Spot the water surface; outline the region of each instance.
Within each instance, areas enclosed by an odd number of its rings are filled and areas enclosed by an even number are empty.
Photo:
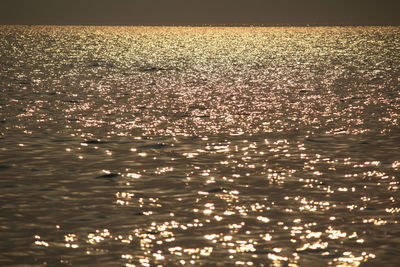
[[[400,261],[399,192],[400,148],[400,27],[243,28],[181,27],[98,27],[1,26],[0,31],[0,235],[0,265],[150,266],[163,265],[346,266],[395,266]]]

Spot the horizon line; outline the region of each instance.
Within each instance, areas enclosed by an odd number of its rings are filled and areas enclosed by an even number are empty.
[[[116,27],[399,27],[400,24],[263,24],[249,23],[233,24],[229,23],[225,24],[224,23],[212,24],[214,23],[208,24],[207,23],[201,24],[156,24],[158,23],[150,24],[25,24],[27,23],[16,24],[0,24],[0,26],[93,26]]]

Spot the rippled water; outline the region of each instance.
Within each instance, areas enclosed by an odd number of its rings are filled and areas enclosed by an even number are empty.
[[[360,264],[394,266],[400,261],[399,193],[400,147],[400,27],[373,28],[314,28],[66,27],[21,27],[1,26],[0,31],[0,265],[76,265],[125,266],[185,265],[323,266],[327,265],[356,266]]]

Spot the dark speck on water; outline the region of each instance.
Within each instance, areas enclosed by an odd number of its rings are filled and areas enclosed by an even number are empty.
[[[162,149],[168,147],[168,145],[166,144],[150,144],[148,145],[142,145],[138,146],[138,148],[143,149]]]
[[[86,144],[105,144],[109,143],[108,141],[94,140],[87,140],[83,142]]]
[[[215,188],[207,190],[207,192],[211,193],[215,193],[228,192],[228,190],[224,188]]]
[[[139,68],[139,71],[144,72],[155,72],[162,71],[177,70],[176,68],[170,68],[154,67],[146,67],[142,68]]]
[[[95,177],[97,178],[110,179],[115,178],[120,176],[120,174],[116,173],[108,173],[110,174],[106,174]]]
[[[1,165],[0,166],[0,171],[3,170],[9,169],[13,167],[10,165],[3,164]]]

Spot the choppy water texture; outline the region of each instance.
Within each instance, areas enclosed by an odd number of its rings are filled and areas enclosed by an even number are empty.
[[[327,265],[356,266],[362,264],[378,266],[395,266],[400,261],[399,192],[400,146],[400,28],[305,28],[75,27],[4,27],[0,28],[0,232],[0,265],[74,265],[125,266],[185,265],[323,266]]]

